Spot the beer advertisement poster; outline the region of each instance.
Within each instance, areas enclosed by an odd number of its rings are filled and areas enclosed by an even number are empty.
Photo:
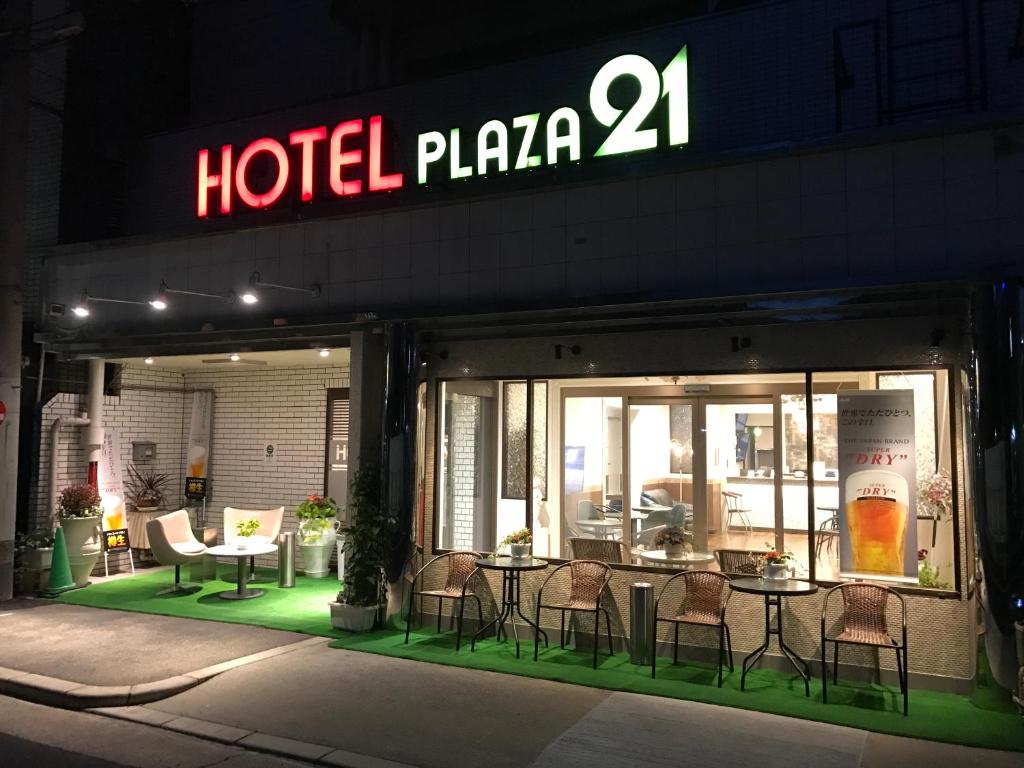
[[[213,393],[208,391],[195,391],[193,395],[187,449],[187,477],[196,478],[203,478],[208,477],[208,471],[210,447],[210,438],[213,402]]]
[[[880,580],[917,581],[916,502],[916,463],[914,398],[912,390],[861,390],[838,393],[839,495],[840,573],[842,577],[859,577]]]

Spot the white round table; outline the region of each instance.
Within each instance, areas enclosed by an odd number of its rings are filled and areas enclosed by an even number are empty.
[[[258,589],[249,589],[247,585],[248,577],[248,570],[246,566],[246,558],[277,552],[277,547],[271,544],[263,542],[253,542],[244,547],[240,547],[236,544],[228,544],[211,547],[206,550],[207,554],[217,557],[233,557],[237,559],[237,589],[220,592],[218,596],[223,599],[232,600],[250,599],[262,596],[266,590]]]
[[[714,561],[714,554],[702,552],[688,552],[678,555],[669,555],[663,550],[640,551],[639,556],[644,562],[671,567],[689,567],[693,565],[706,564]]]
[[[616,534],[621,532],[622,528],[622,518],[616,518],[614,519],[600,519],[578,520],[577,524],[580,529],[591,532],[604,538],[614,538]]]

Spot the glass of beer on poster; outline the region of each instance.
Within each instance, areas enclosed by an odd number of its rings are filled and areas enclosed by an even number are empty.
[[[907,482],[903,476],[891,471],[871,469],[852,473],[846,480],[846,520],[849,532],[853,569],[859,573],[903,577],[905,544],[909,519],[909,494]]]

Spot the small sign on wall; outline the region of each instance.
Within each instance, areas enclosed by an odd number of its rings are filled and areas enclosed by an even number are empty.
[[[263,459],[267,462],[272,462],[276,460],[277,456],[277,449],[275,444],[267,442],[265,441],[263,451]]]

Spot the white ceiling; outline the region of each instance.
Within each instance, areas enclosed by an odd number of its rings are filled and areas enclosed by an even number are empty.
[[[182,370],[191,369],[214,370],[226,370],[234,368],[248,368],[254,370],[272,367],[306,367],[339,365],[348,365],[351,351],[347,348],[331,348],[329,357],[321,357],[318,349],[302,349],[260,352],[238,352],[242,360],[266,362],[266,365],[247,365],[243,362],[235,363],[229,361],[230,352],[195,355],[183,355],[159,357],[154,356],[152,365],[147,365],[143,358],[121,358],[110,361],[136,367]],[[224,360],[227,362],[212,364],[202,362],[206,360]]]

